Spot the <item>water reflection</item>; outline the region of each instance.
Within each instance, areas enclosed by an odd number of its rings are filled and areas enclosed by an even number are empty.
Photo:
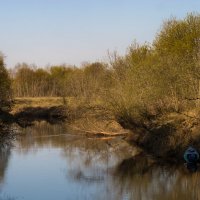
[[[10,152],[10,148],[1,148],[0,151],[0,164],[1,162],[0,167],[0,184],[2,184],[4,180],[4,178],[5,172],[8,166],[9,159],[11,151]]]
[[[117,168],[115,174],[115,185],[118,186],[118,190],[121,191],[121,196],[128,194],[128,199],[153,199],[157,200],[166,199],[166,200],[170,199],[174,200],[193,199],[199,199],[200,197],[199,189],[200,179],[200,174],[199,172],[192,174],[187,172],[183,165],[178,167],[178,168],[166,166],[157,166],[153,164],[142,166],[139,170],[139,164],[134,165],[133,161],[121,164]],[[130,166],[123,166],[128,165]]]
[[[0,200],[13,200],[15,199],[6,194],[2,193],[1,188],[5,183],[5,176],[7,169],[9,165],[9,162],[11,154],[11,150],[13,142],[14,138],[15,140],[14,126],[8,125],[10,126],[6,125],[0,124]]]
[[[132,147],[125,141],[119,138],[108,140],[95,138],[89,139],[79,133],[72,133],[65,124],[51,125],[45,122],[41,122],[32,127],[28,127],[24,129],[19,129],[21,135],[15,143],[15,147],[0,153],[1,159],[0,169],[1,171],[1,190],[2,194],[8,194],[19,199],[27,199],[31,200],[40,199],[57,199],[61,200],[68,199],[72,200],[79,199],[119,200],[123,199],[150,200],[176,199],[180,200],[189,199],[200,199],[200,194],[199,190],[200,182],[200,172],[190,174],[182,164],[178,166],[173,165],[159,164],[150,157],[144,154],[137,154],[137,149]]]
[[[0,124],[0,183],[2,184],[4,180],[4,175],[8,165],[9,159],[11,153],[11,149],[14,138],[15,140],[15,135],[13,130],[14,128],[15,127],[11,126]]]

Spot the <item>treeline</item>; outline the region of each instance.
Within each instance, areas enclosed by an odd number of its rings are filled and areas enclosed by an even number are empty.
[[[101,94],[104,90],[104,88],[108,86],[107,83],[109,79],[108,77],[110,72],[107,68],[107,65],[102,63],[96,62],[97,63],[87,64],[80,68],[73,66],[68,66],[64,65],[60,66],[53,66],[46,68],[39,68],[25,64],[19,64],[12,70],[10,72],[12,79],[13,91],[14,97],[76,97],[80,97],[91,98],[94,96],[101,96]]]
[[[35,97],[52,96],[71,97],[91,99],[100,98],[103,102],[111,107],[118,118],[126,122],[149,115],[155,115],[158,113],[168,111],[179,111],[185,109],[194,108],[199,105],[200,91],[200,15],[196,14],[188,14],[185,19],[180,20],[175,18],[166,21],[159,32],[156,36],[152,44],[146,43],[141,45],[136,42],[130,46],[125,56],[119,56],[116,54],[110,55],[110,62],[106,63],[91,63],[81,67],[67,66],[54,66],[47,68],[39,68],[25,64],[19,64],[11,71],[12,87],[14,97]]]

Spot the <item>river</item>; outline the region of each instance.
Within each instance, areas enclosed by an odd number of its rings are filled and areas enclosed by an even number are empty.
[[[169,200],[185,200],[200,199],[200,173],[198,172],[192,174],[186,171],[185,167],[167,166],[158,166],[147,156],[143,155],[135,156],[138,150],[120,138],[106,139],[90,137],[86,137],[80,133],[75,133],[68,129],[67,124],[56,124],[52,125],[45,122],[37,122],[34,126],[23,128],[15,127],[15,131],[19,133],[12,145],[8,143],[1,148],[0,153],[0,200],[99,200]]]

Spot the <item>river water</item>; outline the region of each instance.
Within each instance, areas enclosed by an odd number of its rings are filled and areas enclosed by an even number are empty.
[[[110,140],[91,137],[87,138],[83,135],[70,131],[65,124],[59,124],[51,125],[45,122],[38,122],[33,126],[23,129],[18,127],[17,129],[20,134],[15,141],[12,146],[8,144],[2,147],[0,153],[0,200],[62,200],[155,200],[176,199],[185,200],[200,199],[200,173],[198,172],[192,174],[186,171],[185,167],[165,166],[158,166],[150,159],[145,155],[136,156],[136,149],[120,138],[108,139]]]

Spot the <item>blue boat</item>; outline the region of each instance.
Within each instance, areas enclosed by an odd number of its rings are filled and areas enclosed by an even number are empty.
[[[199,155],[198,151],[194,148],[192,147],[190,147],[187,149],[186,150],[183,157],[184,157],[184,159],[186,162],[187,169],[191,172],[196,172],[198,167],[197,168],[197,164],[199,159]]]

